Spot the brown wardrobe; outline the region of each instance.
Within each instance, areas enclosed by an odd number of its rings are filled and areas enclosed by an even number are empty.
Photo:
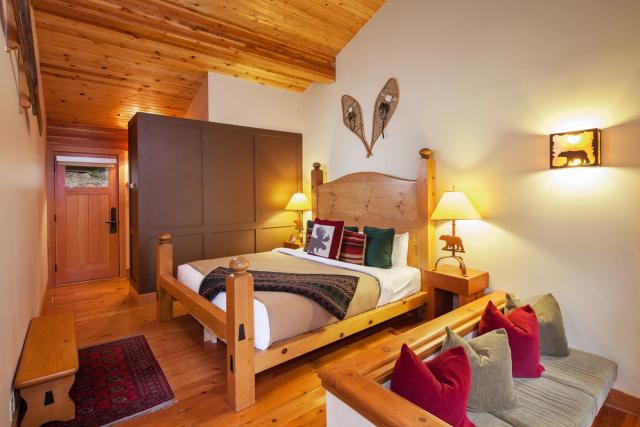
[[[129,123],[131,277],[134,286],[139,293],[155,292],[155,249],[157,235],[161,232],[172,233],[174,246],[174,266],[195,260],[265,251],[278,247],[294,232],[293,222],[297,214],[283,210],[292,194],[302,189],[302,135],[298,134],[148,114],[138,112]]]

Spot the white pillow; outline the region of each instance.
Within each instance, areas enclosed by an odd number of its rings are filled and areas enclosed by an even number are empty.
[[[395,234],[394,239],[392,253],[392,266],[406,266],[408,259],[409,237],[409,232],[401,234]]]

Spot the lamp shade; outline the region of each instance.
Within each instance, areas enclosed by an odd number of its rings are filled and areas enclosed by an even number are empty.
[[[447,191],[442,196],[431,216],[431,220],[465,220],[480,219],[481,217],[463,192],[459,191]]]
[[[311,204],[307,197],[304,193],[294,193],[285,208],[285,210],[294,211],[305,211],[311,209]]]

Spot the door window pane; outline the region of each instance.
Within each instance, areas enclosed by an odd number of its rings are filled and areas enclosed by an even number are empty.
[[[109,167],[79,166],[68,166],[65,167],[65,186],[70,188],[81,187],[108,187],[109,183]]]

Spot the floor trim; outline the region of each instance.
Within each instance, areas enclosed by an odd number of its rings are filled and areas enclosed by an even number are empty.
[[[623,392],[612,388],[605,402],[606,405],[619,410],[635,416],[640,417],[640,398]]]

